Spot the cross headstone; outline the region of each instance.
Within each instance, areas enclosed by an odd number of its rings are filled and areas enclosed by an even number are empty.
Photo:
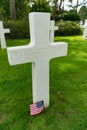
[[[83,22],[82,19],[79,23],[80,27],[83,28],[84,24],[83,26]]]
[[[50,14],[48,13],[31,13],[29,14],[30,24],[30,31],[31,41],[29,45],[22,46],[16,47],[8,47],[7,49],[8,57],[10,65],[14,65],[19,64],[31,62],[32,64],[32,72],[33,96],[33,103],[43,100],[44,102],[44,106],[47,107],[49,106],[49,61],[53,58],[57,57],[66,56],[67,54],[67,43],[63,42],[50,43],[49,40],[50,21]]]
[[[50,41],[51,43],[54,42],[54,31],[59,29],[58,28],[57,26],[54,26],[54,22],[56,21],[52,20],[51,19],[50,26]]]
[[[83,27],[84,27],[83,35],[83,39],[86,39],[87,35],[87,20],[86,18],[85,23]]]
[[[3,28],[3,24],[1,20],[0,22],[0,35],[1,47],[3,49],[7,48],[6,47],[5,35],[3,34],[7,33],[10,33],[10,30],[9,29],[5,29]]]

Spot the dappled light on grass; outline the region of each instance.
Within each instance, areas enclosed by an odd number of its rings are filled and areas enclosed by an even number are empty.
[[[11,66],[8,63],[6,50],[1,50],[0,48],[0,130],[40,130],[86,130],[87,128],[87,40],[82,40],[82,36],[71,36],[67,37],[56,37],[55,40],[58,41],[63,41],[68,42],[68,56],[64,57],[56,58],[50,61],[50,106],[46,109],[40,114],[32,118],[29,114],[29,104],[31,104],[32,100],[32,85],[31,64],[27,64]],[[23,40],[8,40],[7,43],[8,46],[21,45],[26,45],[29,41],[25,39]]]
[[[76,55],[77,60],[80,61],[84,61],[82,62],[87,61],[87,52],[84,52],[80,50]]]
[[[82,36],[60,36],[62,37],[58,36],[60,37],[55,37],[55,41],[62,41],[60,40],[64,41],[68,41],[66,42],[71,41],[82,41]],[[84,40],[83,39],[83,41],[84,41]]]
[[[65,72],[69,70],[70,69],[75,69],[77,67],[75,65],[68,63],[62,63],[60,64],[59,65],[59,69],[61,72]]]

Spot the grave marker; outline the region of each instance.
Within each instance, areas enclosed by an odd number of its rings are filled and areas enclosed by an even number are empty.
[[[59,29],[58,28],[58,27],[53,25],[55,25],[54,22],[56,21],[52,20],[51,19],[50,26],[50,41],[51,43],[54,42],[54,31]]]
[[[83,26],[84,30],[83,33],[83,39],[85,40],[87,36],[87,20],[86,18],[85,23]]]
[[[83,26],[83,22],[82,19],[79,23],[80,27],[83,28],[84,24]]]
[[[50,43],[49,40],[50,21],[50,14],[48,13],[31,13],[29,14],[30,22],[30,31],[31,41],[29,45],[22,46],[16,47],[8,47],[7,49],[8,57],[10,65],[14,65],[19,64],[31,62],[32,64],[32,72],[33,96],[33,103],[43,100],[44,102],[44,106],[47,107],[49,106],[49,61],[53,58],[57,57],[66,56],[67,54],[67,43],[63,42]]]
[[[1,20],[0,23],[0,35],[1,47],[3,49],[7,48],[6,47],[5,35],[3,34],[7,33],[10,33],[10,29],[5,29],[3,28],[3,24]]]

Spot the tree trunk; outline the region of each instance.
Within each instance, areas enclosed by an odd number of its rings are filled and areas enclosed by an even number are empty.
[[[60,0],[59,9],[60,14],[62,12],[62,8],[61,5],[62,7],[62,2],[64,1]]]
[[[53,15],[53,20],[55,20],[56,13],[57,9],[57,4],[58,0],[55,0],[54,3]]]
[[[79,0],[77,0],[76,8],[76,12],[77,14],[77,9],[79,5]]]
[[[15,0],[10,0],[10,10],[11,18],[14,22],[16,19],[16,13],[15,4]]]

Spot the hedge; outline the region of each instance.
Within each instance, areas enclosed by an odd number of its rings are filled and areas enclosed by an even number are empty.
[[[17,39],[30,38],[29,25],[28,20],[25,21],[14,21],[16,22],[11,21],[6,23],[4,23],[4,27],[6,28],[10,28],[10,34],[5,35],[7,36],[7,38],[13,39]],[[55,35],[58,36],[63,36],[74,35],[78,35],[82,34],[82,31],[77,23],[68,21],[65,22],[61,20],[61,21],[56,23],[56,25],[57,25],[59,29],[56,31],[55,30]]]
[[[11,29],[10,30],[10,34],[5,35],[9,38],[14,39],[28,38],[30,37],[29,29],[29,25],[27,21],[10,21],[6,23],[4,23],[4,27],[7,28]]]
[[[60,17],[60,19],[63,19],[65,21],[80,21],[80,18],[79,14],[78,14],[74,12],[69,12],[71,13],[63,13]]]
[[[73,35],[81,35],[82,33],[82,31],[80,27],[78,26],[80,25],[75,22],[67,21],[65,22],[61,20],[61,21],[56,24],[58,26],[58,30],[56,32],[55,30],[55,35],[58,36],[67,36],[70,35],[68,36]]]

